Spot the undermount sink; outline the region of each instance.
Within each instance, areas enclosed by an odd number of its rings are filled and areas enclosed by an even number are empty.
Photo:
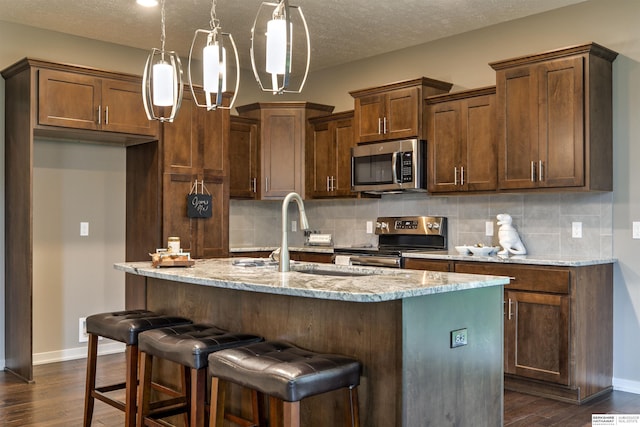
[[[354,277],[375,275],[380,273],[371,269],[366,269],[358,267],[344,266],[309,264],[300,264],[296,265],[291,265],[291,271],[294,272],[323,276],[346,277]]]
[[[376,273],[363,272],[359,271],[359,272],[352,271],[338,270],[312,269],[306,270],[299,270],[293,269],[292,271],[308,274],[318,275],[325,276],[350,277],[367,276],[373,275]]]

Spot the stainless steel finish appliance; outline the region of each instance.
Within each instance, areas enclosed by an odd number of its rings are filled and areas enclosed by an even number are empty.
[[[362,145],[352,148],[352,174],[351,185],[352,191],[366,192],[375,194],[387,192],[414,191],[426,191],[426,141],[415,139],[407,139]]]
[[[379,236],[379,247],[338,247],[333,249],[336,256],[348,256],[351,264],[356,265],[378,266],[402,268],[403,266],[401,253],[413,251],[430,252],[447,252],[448,248],[447,241],[447,218],[436,216],[405,216],[401,217],[379,217],[376,222],[375,234]]]

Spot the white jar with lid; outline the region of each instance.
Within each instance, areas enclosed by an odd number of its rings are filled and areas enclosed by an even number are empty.
[[[168,237],[167,250],[171,253],[179,253],[181,252],[180,243],[180,237],[176,237],[172,236],[173,237]]]

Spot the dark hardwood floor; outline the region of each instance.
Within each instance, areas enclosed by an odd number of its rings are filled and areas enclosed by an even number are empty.
[[[74,427],[82,425],[84,396],[85,360],[80,360],[34,366],[35,384],[27,384],[5,372],[0,372],[0,426],[9,427],[46,426]],[[616,391],[581,406],[551,400],[514,392],[505,392],[504,427],[515,427],[560,426],[564,427],[591,426],[591,414],[596,413],[615,413],[640,414],[640,395]],[[97,384],[120,381],[124,373],[124,354],[100,356]],[[125,419],[122,413],[97,400],[95,407],[93,426],[120,427]]]

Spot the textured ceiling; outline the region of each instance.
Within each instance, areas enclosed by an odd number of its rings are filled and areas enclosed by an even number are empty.
[[[309,26],[312,50],[312,69],[319,69],[337,65],[503,22],[581,2],[586,0],[308,0],[291,0],[290,4],[300,6],[303,10]],[[7,21],[148,50],[160,46],[160,11],[158,7],[149,9],[137,5],[135,0],[0,0],[0,21]],[[187,57],[194,31],[199,28],[208,30],[211,2],[203,0],[166,0],[166,48]],[[223,31],[232,33],[241,55],[241,67],[249,68],[250,30],[261,0],[217,0],[216,12]]]

